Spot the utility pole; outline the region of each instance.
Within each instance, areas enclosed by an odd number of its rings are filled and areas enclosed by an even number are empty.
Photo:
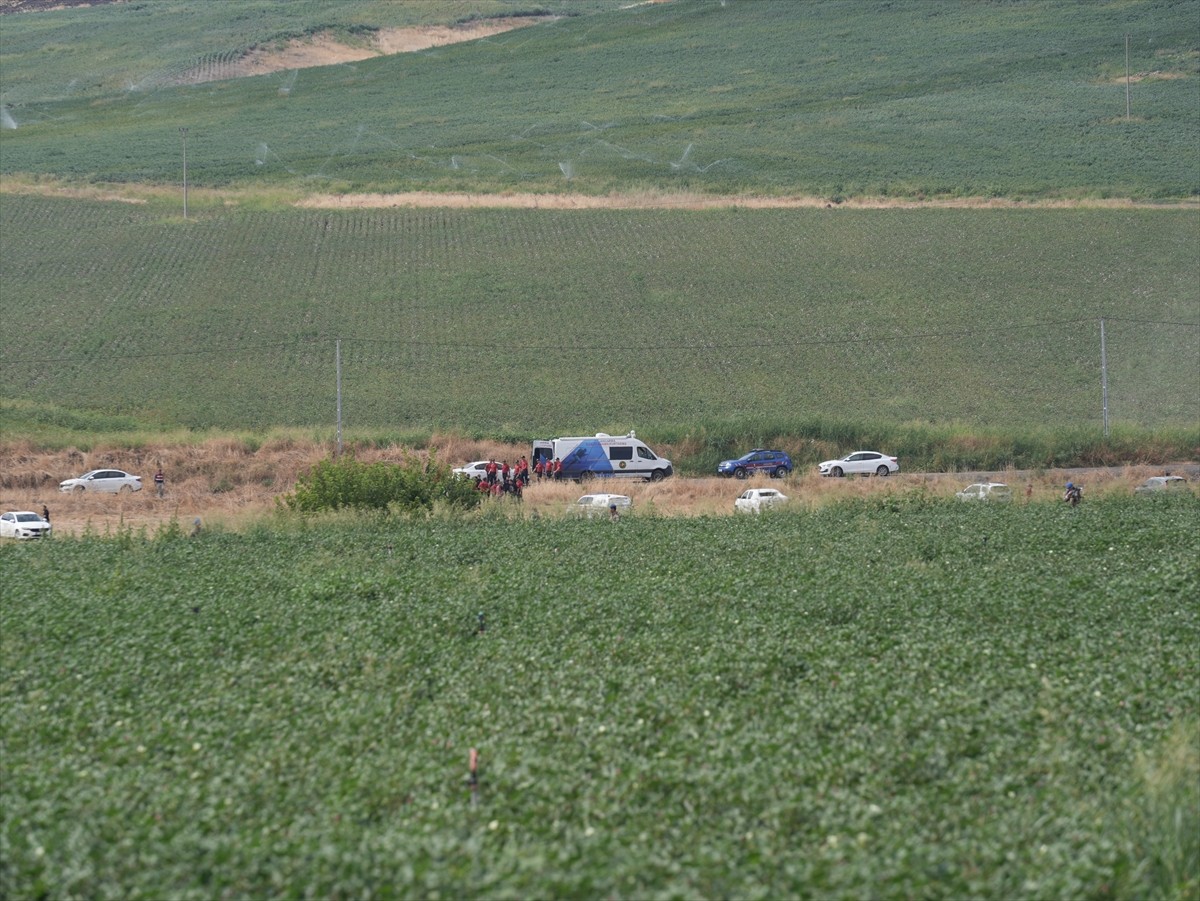
[[[337,457],[340,457],[342,453],[342,401],[341,376],[340,338],[335,341],[336,395],[336,412],[337,420],[336,429]]]
[[[188,193],[187,170],[187,137],[189,129],[186,127],[180,127],[179,131],[182,140],[183,156],[183,216],[186,221],[188,217]]]
[[[1126,97],[1126,121],[1129,122],[1130,118],[1130,82],[1129,59],[1129,35],[1125,34],[1125,41]]]
[[[1106,440],[1109,436],[1109,415],[1106,346],[1105,319],[1100,317],[1100,345],[1102,388],[1103,433]]]

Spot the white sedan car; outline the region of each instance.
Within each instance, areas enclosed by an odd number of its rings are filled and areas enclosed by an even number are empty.
[[[69,479],[60,483],[60,492],[80,492],[89,491],[113,493],[139,491],[142,487],[141,477],[123,471],[110,469],[99,469],[88,472],[77,478]]]
[[[461,467],[453,468],[453,474],[473,479],[486,479],[486,468],[491,461],[489,460],[481,460],[468,463]]]
[[[8,537],[20,539],[29,539],[45,537],[51,533],[51,525],[38,514],[30,511],[11,511],[0,514],[0,537]]]
[[[747,512],[760,513],[764,510],[787,503],[789,498],[777,489],[769,488],[753,488],[745,491],[736,499],[734,504],[735,512]]]
[[[823,476],[840,477],[851,474],[872,474],[880,476],[886,476],[899,471],[898,458],[872,451],[857,451],[837,460],[826,461],[819,464],[819,473]]]

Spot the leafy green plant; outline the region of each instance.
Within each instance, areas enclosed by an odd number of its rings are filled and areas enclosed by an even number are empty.
[[[432,453],[425,459],[407,454],[400,464],[387,462],[363,463],[351,457],[323,460],[301,477],[292,493],[283,496],[281,503],[288,509],[302,514],[349,508],[387,510],[409,513],[430,511],[437,502],[464,509],[477,506],[481,496],[469,480],[455,478],[448,464],[440,464]]]

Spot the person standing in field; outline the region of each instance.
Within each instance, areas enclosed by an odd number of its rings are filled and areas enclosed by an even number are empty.
[[[165,476],[160,466],[154,476],[154,482],[158,498],[164,497],[165,487]]]
[[[50,513],[47,506],[43,504],[42,511],[42,518],[45,522],[50,523]]]

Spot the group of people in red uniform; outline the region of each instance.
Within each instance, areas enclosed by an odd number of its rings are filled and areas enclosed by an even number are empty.
[[[531,468],[526,457],[522,456],[511,468],[508,461],[498,462],[491,459],[484,470],[484,475],[477,480],[477,489],[495,496],[513,495],[519,498],[530,480],[532,474],[539,481],[546,479],[560,479],[562,470],[561,460],[546,460],[539,458]]]

